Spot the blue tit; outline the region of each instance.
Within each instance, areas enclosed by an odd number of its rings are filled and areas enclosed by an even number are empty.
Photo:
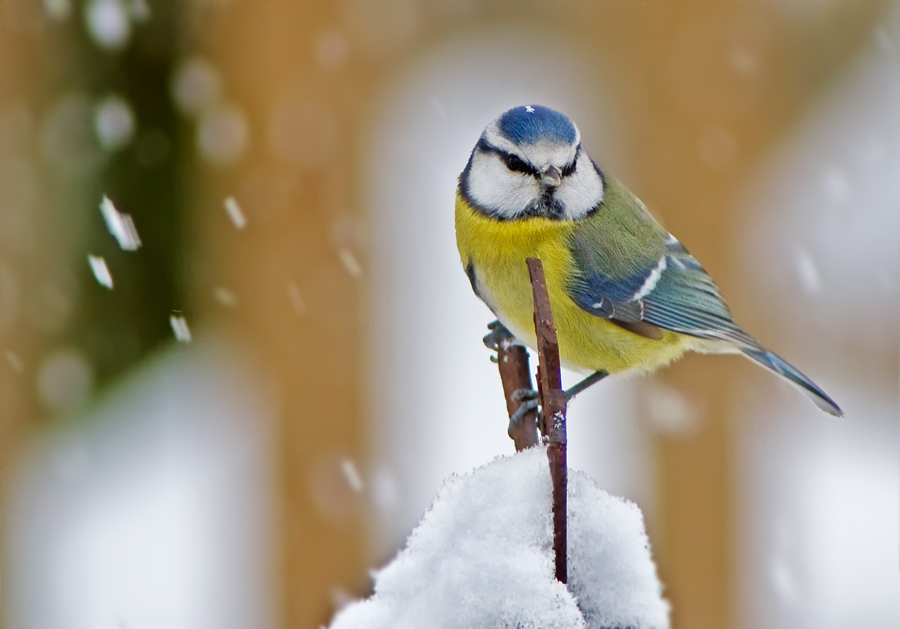
[[[525,260],[530,256],[542,260],[557,330],[561,362],[567,368],[600,376],[625,372],[651,372],[691,351],[706,353],[740,353],[793,384],[825,412],[841,417],[842,411],[828,395],[801,372],[767,349],[735,323],[713,280],[685,247],[653,218],[643,203],[623,185],[596,165],[582,147],[579,129],[567,116],[546,107],[529,105],[510,109],[488,125],[480,137],[458,182],[455,211],[457,241],[462,263],[475,293],[517,339],[534,349],[532,290]]]

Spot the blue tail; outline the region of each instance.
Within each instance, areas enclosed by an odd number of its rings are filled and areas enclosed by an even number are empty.
[[[763,366],[781,376],[797,387],[822,410],[834,416],[843,417],[843,412],[831,398],[807,377],[798,370],[776,355],[764,349],[741,348],[742,352],[748,357]]]

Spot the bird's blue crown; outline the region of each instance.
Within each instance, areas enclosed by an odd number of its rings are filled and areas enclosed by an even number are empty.
[[[534,144],[541,141],[547,141],[571,144],[575,142],[577,133],[574,123],[566,116],[550,108],[538,105],[528,105],[513,108],[502,114],[497,121],[497,126],[501,134],[509,140],[517,144]]]

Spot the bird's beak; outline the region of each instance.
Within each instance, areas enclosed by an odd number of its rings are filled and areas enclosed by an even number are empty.
[[[540,182],[543,187],[554,188],[560,185],[561,181],[561,174],[558,168],[554,166],[550,166],[541,172]]]

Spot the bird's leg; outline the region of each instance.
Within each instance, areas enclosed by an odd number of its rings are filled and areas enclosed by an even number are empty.
[[[526,414],[534,409],[539,409],[540,403],[538,397],[538,391],[534,389],[519,389],[513,392],[512,397],[513,401],[518,401],[522,403],[510,419],[508,431],[511,437],[514,429]],[[571,401],[580,393],[603,379],[609,375],[607,371],[599,370],[588,376],[578,383],[565,391],[567,402]],[[538,410],[538,424],[540,427],[541,411]]]
[[[538,392],[533,389],[518,389],[512,393],[511,399],[522,403],[509,419],[508,435],[513,439],[514,430],[523,419],[528,412],[538,409],[539,405]],[[538,425],[540,425],[540,411],[538,411]]]
[[[565,391],[567,401],[574,400],[575,396],[582,392],[594,384],[600,381],[610,374],[604,370],[599,370],[588,376],[578,383]]]
[[[510,417],[509,430],[510,437],[512,436],[513,430],[526,414],[534,409],[539,409],[538,391],[534,389],[518,389],[512,393],[512,400],[521,402],[521,404],[514,414]],[[610,374],[604,370],[599,370],[588,376],[578,383],[565,391],[567,402],[571,401],[580,393],[603,379]],[[538,425],[541,426],[541,411],[538,410]]]

